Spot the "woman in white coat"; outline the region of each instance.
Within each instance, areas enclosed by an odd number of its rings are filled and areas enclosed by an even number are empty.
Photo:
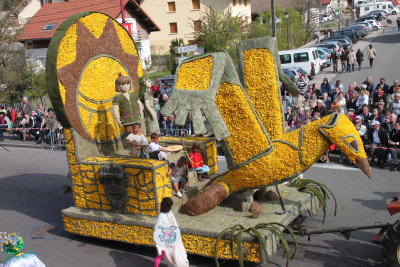
[[[352,48],[349,54],[349,62],[350,66],[349,69],[350,71],[354,71],[355,65],[357,62],[357,58],[356,54]]]
[[[158,267],[161,261],[164,257],[176,267],[188,267],[189,263],[185,249],[183,245],[182,240],[180,234],[179,227],[175,218],[171,210],[173,203],[172,199],[169,197],[167,197],[162,200],[161,204],[160,213],[157,219],[156,223],[154,227],[154,238],[156,245],[158,253],[154,263],[154,267]]]

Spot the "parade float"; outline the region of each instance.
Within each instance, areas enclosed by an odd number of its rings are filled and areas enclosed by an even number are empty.
[[[268,256],[275,253],[280,242],[284,244],[289,261],[295,253],[297,246],[292,253],[282,232],[302,211],[316,212],[320,206],[325,210],[329,189],[309,180],[296,180],[291,187],[280,184],[296,177],[310,167],[333,143],[370,177],[370,170],[360,136],[350,120],[344,114],[334,114],[308,124],[297,130],[284,134],[282,109],[280,100],[279,79],[294,95],[299,92],[282,72],[275,42],[271,37],[242,41],[238,46],[238,72],[228,54],[222,52],[202,55],[187,59],[178,67],[172,95],[162,109],[163,115],[176,114],[176,125],[184,125],[189,113],[193,122],[194,131],[199,134],[206,133],[205,117],[215,136],[211,138],[201,137],[162,137],[159,142],[165,145],[182,143],[189,150],[193,143],[199,143],[205,155],[205,163],[210,166],[210,181],[206,184],[189,179],[188,192],[182,200],[176,198],[175,213],[180,226],[183,243],[188,253],[212,257],[259,262],[266,261]],[[131,158],[126,147],[124,130],[114,118],[112,100],[116,94],[115,81],[119,73],[132,79],[132,94],[141,95],[139,81],[143,72],[135,44],[128,32],[116,21],[107,15],[99,12],[85,12],[68,18],[55,32],[48,50],[46,70],[50,96],[58,118],[64,128],[68,163],[75,205],[62,211],[65,230],[75,234],[142,245],[154,246],[153,229],[162,198],[172,196],[167,161]],[[248,209],[257,209],[252,201],[254,191],[262,195],[271,184],[281,200],[266,201],[263,195],[258,197],[258,212],[252,215]],[[217,142],[221,145],[228,167],[228,171],[218,171]]]

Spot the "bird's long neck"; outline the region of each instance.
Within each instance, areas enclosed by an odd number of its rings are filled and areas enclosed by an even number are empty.
[[[300,161],[302,165],[309,166],[317,161],[329,148],[332,144],[319,130],[319,126],[325,124],[330,120],[330,116],[327,116],[308,124],[297,130],[293,131],[289,133],[284,136],[283,140],[292,144],[300,150]]]

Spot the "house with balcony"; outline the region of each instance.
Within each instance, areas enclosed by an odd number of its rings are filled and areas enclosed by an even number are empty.
[[[193,39],[192,33],[201,26],[200,16],[209,8],[212,8],[220,13],[231,9],[233,15],[238,16],[243,16],[247,18],[250,23],[251,19],[251,5],[250,0],[174,0],[140,0],[140,5],[155,21],[161,30],[150,35],[150,40],[155,49],[154,53],[166,53],[169,49],[172,40],[179,38],[183,39],[185,44],[190,44],[196,42]]]
[[[109,15],[121,23],[124,16],[125,19],[124,27],[129,28],[138,50],[144,69],[148,67],[150,63],[151,54],[149,37],[150,33],[159,31],[160,29],[135,0],[122,0],[122,10],[119,0],[81,0],[79,1],[73,1],[54,3],[48,3],[43,5],[27,22],[23,27],[21,32],[18,37],[19,42],[28,44],[27,55],[28,60],[36,62],[40,68],[44,68],[46,63],[47,48],[54,33],[59,26],[69,17],[82,12],[93,11],[101,12]]]

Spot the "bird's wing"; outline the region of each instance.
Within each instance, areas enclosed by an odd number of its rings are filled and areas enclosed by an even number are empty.
[[[281,80],[285,88],[290,91],[293,95],[298,95],[299,91],[292,81],[284,74],[281,68],[276,41],[270,37],[260,38],[242,41],[239,43],[237,52],[238,58],[239,76],[243,85],[256,112],[272,139],[279,139],[283,134],[283,112],[281,102],[281,97],[279,85],[279,79]]]
[[[222,143],[229,167],[233,167],[242,164],[247,161],[260,154],[270,150],[272,145],[267,132],[262,125],[251,104],[241,84],[230,56],[225,53],[212,53],[189,59],[181,64],[177,69],[176,80],[173,89],[173,93],[161,111],[163,115],[168,115],[175,112],[177,125],[183,125],[190,111],[191,114],[195,133],[205,133],[205,128],[203,118],[203,113],[208,121],[217,140],[222,140]]]

